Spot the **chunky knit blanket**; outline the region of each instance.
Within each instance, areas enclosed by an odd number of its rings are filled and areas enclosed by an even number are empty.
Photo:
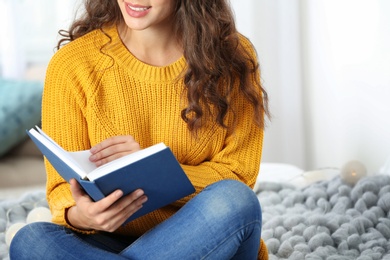
[[[281,259],[301,260],[305,259],[350,260],[390,260],[390,176],[382,175],[376,175],[363,178],[354,186],[343,183],[338,176],[334,179],[313,184],[306,188],[300,189],[287,184],[273,183],[262,183],[256,191],[263,210],[263,223],[262,236],[268,247],[270,260]],[[44,191],[27,194],[18,200],[10,201],[0,201],[0,259],[9,259],[7,246],[5,242],[5,233],[7,226],[13,223],[25,221],[28,214],[33,208],[40,206],[47,206]]]
[[[259,187],[258,195],[263,211],[263,223],[262,236],[268,247],[270,259],[285,259],[300,260],[305,259],[350,260],[390,260],[390,176],[382,175],[364,177],[354,186],[343,183],[339,177],[331,180],[313,184],[303,189],[297,189],[289,185],[272,183],[265,183]]]
[[[9,227],[16,223],[25,223],[29,212],[35,208],[40,207],[48,207],[45,195],[45,191],[38,190],[33,192],[29,192],[23,195],[18,199],[12,199],[4,200],[0,201],[0,260],[9,260],[8,247],[6,243],[6,233]]]

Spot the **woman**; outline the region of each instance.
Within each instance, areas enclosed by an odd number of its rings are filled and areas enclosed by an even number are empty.
[[[21,259],[267,259],[266,247],[261,240],[261,210],[257,198],[251,189],[256,181],[260,162],[264,123],[264,114],[268,114],[266,93],[260,82],[255,52],[250,42],[236,31],[231,10],[226,0],[155,0],[135,1],[86,0],[85,14],[73,23],[68,32],[63,32],[58,48],[48,67],[43,97],[42,129],[68,151],[90,149],[92,162],[99,166],[120,157],[160,142],[168,144],[197,191],[193,194],[124,225],[124,221],[141,207],[148,199],[141,189],[125,196],[119,189],[100,201],[94,202],[85,194],[76,181],[65,182],[47,161],[47,198],[53,217],[53,223],[39,223],[31,224],[19,231],[11,243],[10,258]]]

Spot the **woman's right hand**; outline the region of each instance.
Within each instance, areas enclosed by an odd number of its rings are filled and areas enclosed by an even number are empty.
[[[112,232],[119,228],[128,218],[141,208],[143,204],[147,201],[147,197],[145,196],[143,191],[139,189],[123,197],[123,192],[119,190],[115,191],[108,196],[99,201],[94,202],[78,183],[75,179],[71,179],[70,183],[72,195],[76,203],[76,205],[68,209],[67,213],[67,220],[69,224],[78,229],[87,230],[96,230]]]

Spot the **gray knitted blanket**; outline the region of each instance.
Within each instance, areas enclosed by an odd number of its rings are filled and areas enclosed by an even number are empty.
[[[29,212],[35,208],[40,207],[48,207],[45,195],[45,191],[38,190],[33,192],[29,192],[23,195],[18,199],[0,200],[0,260],[9,260],[8,247],[6,243],[6,233],[7,229],[13,224],[21,222],[25,223]]]
[[[390,176],[378,175],[364,178],[353,187],[343,183],[339,178],[314,184],[304,189],[298,189],[287,184],[269,183],[262,183],[257,193],[262,206],[263,214],[263,225],[262,236],[268,247],[270,259],[285,259],[300,260],[305,259],[352,260],[390,260]],[[10,224],[25,221],[28,213],[36,206],[47,206],[44,191],[28,194],[17,200],[11,201],[0,201],[0,259],[8,259],[8,248],[5,242],[5,230]]]
[[[305,259],[350,260],[378,260],[383,259],[390,260],[390,176],[382,175],[376,175],[363,178],[353,187],[343,183],[339,177],[329,181],[320,182],[300,190],[284,184],[266,183],[260,186],[258,193],[263,212],[263,223],[262,236],[268,248],[271,260],[276,259],[287,259],[300,260]]]

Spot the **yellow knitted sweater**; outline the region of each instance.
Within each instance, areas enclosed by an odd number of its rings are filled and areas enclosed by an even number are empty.
[[[68,151],[85,150],[110,137],[120,135],[132,135],[144,148],[162,141],[171,148],[198,193],[206,186],[219,180],[226,179],[240,180],[252,188],[257,178],[262,148],[263,130],[254,124],[251,107],[239,93],[234,96],[234,110],[237,121],[233,133],[210,122],[195,136],[190,133],[180,115],[181,110],[186,107],[186,103],[183,83],[179,76],[187,65],[184,57],[165,67],[151,66],[140,61],[131,54],[122,43],[115,27],[102,33],[99,29],[63,46],[53,57],[48,67],[44,89],[42,111],[42,126],[44,131]],[[47,197],[53,217],[53,222],[72,228],[67,222],[65,216],[66,209],[72,207],[75,203],[71,195],[69,184],[65,182],[49,163],[45,160],[47,173]],[[169,217],[192,197],[189,196],[170,205],[155,211],[134,221],[119,229],[117,233],[139,236]],[[250,43],[242,36],[243,45],[254,53]],[[226,122],[231,125],[233,113],[229,113]],[[266,249],[263,242],[260,253],[265,256]]]

